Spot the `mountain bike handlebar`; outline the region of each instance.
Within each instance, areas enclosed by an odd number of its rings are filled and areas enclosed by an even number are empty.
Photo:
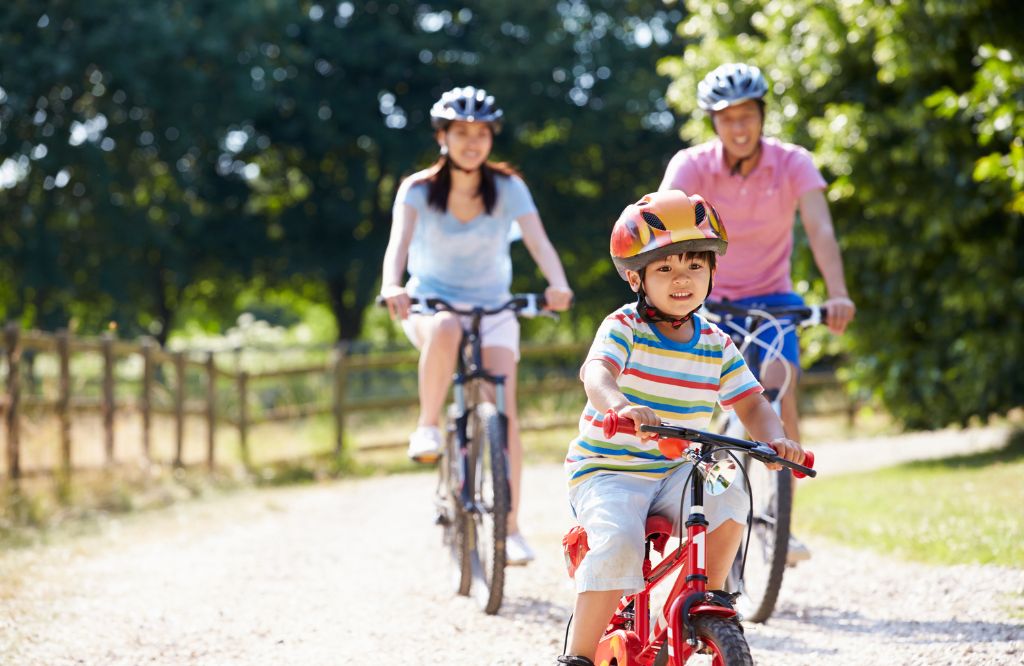
[[[813,469],[814,455],[809,449],[805,451],[804,464],[794,463],[778,456],[776,450],[768,443],[744,440],[690,428],[662,423],[658,425],[640,425],[640,431],[655,433],[658,438],[663,436],[669,439],[680,440],[680,450],[684,449],[686,441],[741,450],[759,461],[770,464],[777,464],[790,469],[796,478],[815,477],[818,473]],[[608,410],[604,416],[603,425],[604,435],[609,438],[617,433],[636,434],[635,423],[630,419],[621,417],[613,410]]]
[[[409,297],[414,309],[419,313],[429,313],[437,311],[446,311],[459,315],[471,316],[476,314],[487,315],[493,315],[508,310],[526,318],[544,316],[557,319],[558,315],[554,312],[545,309],[547,303],[544,294],[530,293],[515,294],[504,303],[494,307],[468,306],[460,307],[450,303],[443,299],[430,297]],[[387,302],[382,295],[374,299],[377,305],[386,306]]]
[[[801,326],[810,326],[827,323],[827,312],[824,307],[816,305],[790,306],[769,306],[751,307],[737,304],[727,301],[706,301],[704,307],[710,313],[720,317],[725,316],[732,318],[769,315],[776,318],[794,318]]]

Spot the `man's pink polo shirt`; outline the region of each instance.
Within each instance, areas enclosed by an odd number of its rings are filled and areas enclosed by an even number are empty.
[[[763,137],[760,162],[746,178],[730,174],[724,159],[722,143],[718,139],[680,151],[670,161],[660,189],[678,189],[690,194],[700,194],[713,205],[723,220],[729,240],[727,254],[719,259],[713,294],[715,298],[734,299],[792,291],[791,268],[795,214],[800,197],[811,189],[825,189],[826,183],[806,148]]]

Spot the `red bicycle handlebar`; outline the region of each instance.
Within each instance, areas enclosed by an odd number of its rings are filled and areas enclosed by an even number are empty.
[[[777,456],[777,449],[768,443],[752,442],[678,426],[663,425],[659,426],[641,426],[641,430],[652,433],[653,438],[659,440],[659,449],[669,457],[679,458],[688,441],[698,440],[742,448],[766,462],[778,463],[788,467],[793,463]],[[609,439],[617,433],[637,434],[635,423],[630,419],[620,416],[610,408],[605,414],[603,420],[603,434]],[[801,466],[812,472],[815,458],[813,452],[806,450]],[[762,445],[775,451],[774,460],[763,454],[759,456],[755,450]],[[804,478],[808,476],[807,472],[789,467],[796,478]],[[660,432],[653,428],[660,428]]]

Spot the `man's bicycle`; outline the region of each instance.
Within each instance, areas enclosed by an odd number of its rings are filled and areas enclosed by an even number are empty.
[[[474,307],[462,308],[437,298],[412,299],[411,313],[424,314],[446,311],[460,316],[463,330],[453,383],[454,399],[447,409],[447,422],[443,448],[438,464],[438,481],[436,493],[437,523],[443,528],[443,543],[450,553],[453,566],[453,585],[458,594],[475,598],[486,613],[495,615],[502,604],[506,558],[507,520],[511,505],[508,465],[508,422],[505,399],[505,376],[490,374],[483,365],[481,326],[484,317],[510,311],[522,317],[558,316],[544,309],[546,302],[542,294],[517,294],[503,304],[492,308]]]
[[[771,616],[778,598],[787,562],[793,497],[793,481],[791,475],[771,472],[762,465],[750,465],[745,456],[739,456],[751,488],[752,504],[748,535],[729,574],[728,587],[740,593],[735,605],[747,621],[764,622]],[[816,306],[798,306],[750,308],[727,302],[705,302],[705,314],[733,339],[755,378],[760,380],[762,366],[781,357],[784,336],[797,328],[821,324],[824,320],[824,309]],[[745,437],[745,430],[735,412],[723,412],[715,426],[718,432],[736,438]],[[789,364],[784,364],[786,377],[778,389],[767,389],[764,394],[777,414],[781,414],[781,397],[795,378]],[[761,334],[773,329],[776,335],[770,344],[760,339]]]
[[[643,574],[646,585],[641,592],[623,597],[599,643],[594,663],[624,666],[677,666],[685,664],[710,663],[716,666],[745,666],[753,663],[733,602],[734,595],[708,589],[705,562],[707,522],[703,514],[704,496],[721,494],[736,482],[738,475],[745,472],[733,452],[767,463],[778,463],[800,475],[815,476],[812,453],[805,451],[807,466],[796,464],[779,457],[769,444],[744,440],[674,425],[661,424],[656,426],[641,425],[641,431],[657,433],[662,451],[677,451],[693,465],[688,480],[691,508],[685,524],[686,535],[677,548],[654,565],[651,561],[651,550],[663,554],[675,527],[665,516],[652,515],[647,518]],[[570,577],[586,554],[586,536],[581,527],[575,527],[563,540]],[[618,432],[635,432],[635,424],[610,410],[603,417],[604,432],[608,438]],[[650,605],[652,592],[659,584],[674,580],[660,614],[652,621]]]

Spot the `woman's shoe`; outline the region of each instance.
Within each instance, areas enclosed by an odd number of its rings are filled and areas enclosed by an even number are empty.
[[[442,439],[440,429],[436,426],[419,426],[410,436],[408,451],[408,457],[418,463],[431,464],[437,461],[440,455]]]
[[[517,532],[506,537],[506,564],[512,566],[524,566],[536,558],[533,550],[526,541],[522,534]]]

